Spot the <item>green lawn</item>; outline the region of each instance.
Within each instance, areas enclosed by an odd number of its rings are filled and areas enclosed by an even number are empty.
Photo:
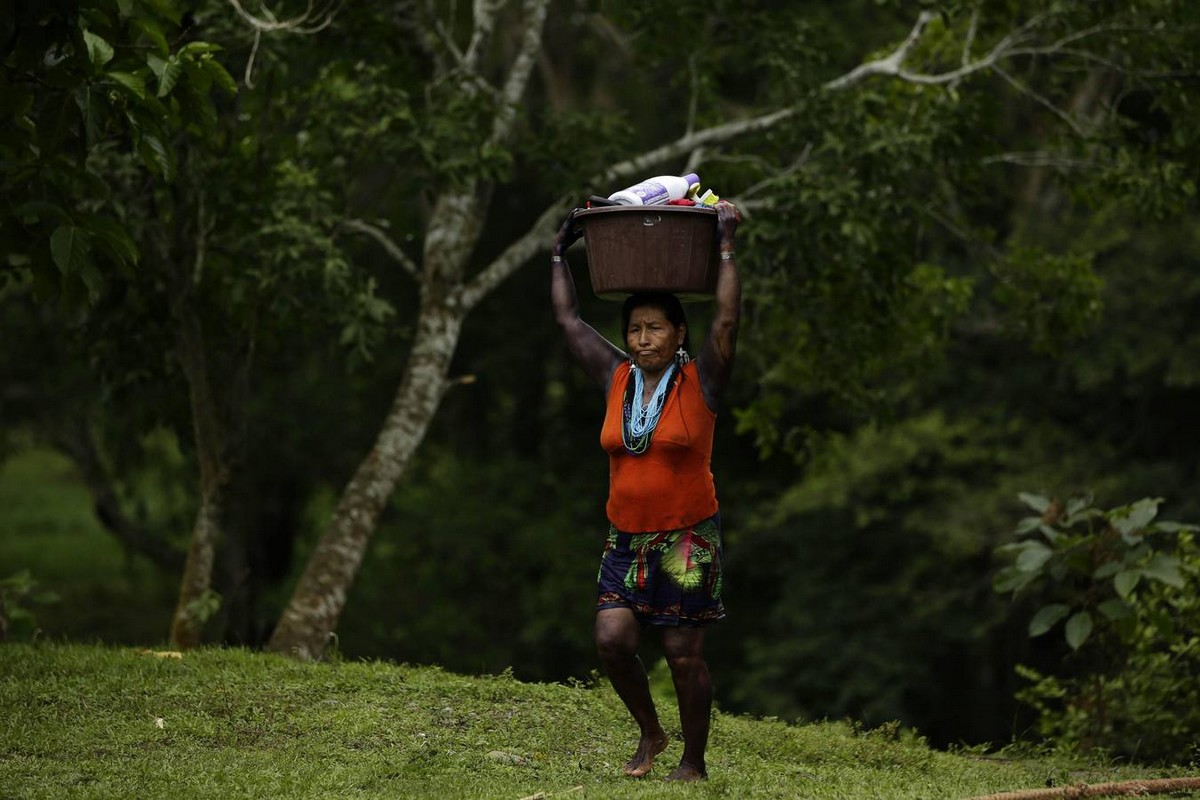
[[[716,713],[710,750],[710,779],[701,785],[669,785],[659,781],[680,754],[678,741],[667,750],[650,778],[638,781],[620,776],[620,766],[633,750],[635,733],[619,701],[603,681],[597,687],[527,684],[506,677],[462,677],[438,670],[374,662],[302,664],[274,656],[227,649],[207,649],[175,659],[132,649],[45,643],[0,645],[0,798],[434,798],[526,798],[537,795],[570,798],[711,797],[764,798],[962,798],[1009,789],[1185,774],[1051,759],[1022,759],[932,751],[919,739],[891,728],[864,732],[842,722],[801,726]],[[665,699],[660,708],[666,720],[676,711]]]

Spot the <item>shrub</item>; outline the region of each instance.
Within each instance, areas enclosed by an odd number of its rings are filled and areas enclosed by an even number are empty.
[[[1064,504],[1042,496],[1023,493],[1021,500],[1038,514],[1022,519],[1015,530],[1019,539],[997,550],[1012,562],[999,571],[993,587],[998,591],[1033,595],[1043,602],[1028,624],[1030,637],[1044,636],[1061,626],[1068,653],[1058,674],[1044,674],[1028,666],[1018,666],[1018,674],[1029,683],[1016,697],[1038,712],[1037,732],[1069,746],[1103,750],[1140,759],[1186,762],[1200,734],[1200,602],[1197,598],[1200,552],[1196,540],[1197,526],[1156,520],[1160,498],[1148,498],[1106,511],[1093,506],[1090,497],[1072,497]]]

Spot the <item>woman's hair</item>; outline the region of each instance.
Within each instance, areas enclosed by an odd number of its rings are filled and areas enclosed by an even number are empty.
[[[682,304],[674,294],[663,292],[639,292],[631,295],[624,301],[622,308],[622,336],[624,337],[629,329],[630,321],[634,310],[645,307],[655,308],[663,312],[668,321],[677,327],[681,325],[687,326],[687,319]],[[683,343],[683,348],[690,353],[690,326],[688,326]]]

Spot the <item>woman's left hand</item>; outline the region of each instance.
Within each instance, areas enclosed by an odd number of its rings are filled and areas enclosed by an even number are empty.
[[[721,200],[716,203],[718,235],[722,249],[732,248],[737,226],[741,221],[740,212],[734,204],[725,200]]]

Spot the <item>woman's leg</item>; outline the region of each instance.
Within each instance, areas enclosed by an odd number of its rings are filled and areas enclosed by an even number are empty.
[[[599,610],[596,617],[595,636],[597,648],[613,687],[639,726],[641,734],[637,751],[624,767],[624,773],[634,777],[642,777],[650,771],[655,756],[667,746],[668,737],[660,724],[649,688],[647,676],[637,653],[642,628],[629,608],[609,608]]]
[[[706,777],[705,753],[708,737],[712,698],[712,691],[709,673],[702,654],[704,629],[692,627],[663,628],[663,642],[666,658],[670,667],[678,701],[684,745],[684,750],[679,767],[668,776],[668,780],[694,780]]]

